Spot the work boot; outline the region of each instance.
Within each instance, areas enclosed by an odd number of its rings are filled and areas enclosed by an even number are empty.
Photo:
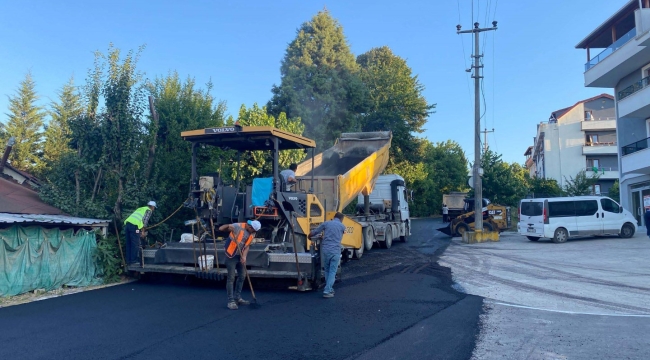
[[[334,296],[334,294],[332,293],[324,293],[323,296],[325,298],[333,298]]]
[[[237,304],[240,305],[249,305],[250,303],[250,301],[245,300],[241,298],[237,300]]]
[[[227,309],[233,310],[237,310],[238,308],[238,306],[236,302],[234,301],[230,301],[232,302],[229,302],[227,307],[229,308]]]

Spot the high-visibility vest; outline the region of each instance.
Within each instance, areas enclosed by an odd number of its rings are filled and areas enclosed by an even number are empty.
[[[241,250],[246,246],[249,246],[253,239],[253,235],[251,234],[244,240],[243,238],[246,231],[245,228],[246,223],[238,223],[234,224],[235,230],[229,234],[228,242],[225,245],[225,255],[232,259],[236,255],[238,255],[237,246],[241,246],[243,240],[244,241],[244,245]]]
[[[147,210],[150,210],[148,206],[144,206],[139,208],[132,213],[124,222],[124,224],[130,223],[137,226],[139,230],[144,227],[143,220]]]

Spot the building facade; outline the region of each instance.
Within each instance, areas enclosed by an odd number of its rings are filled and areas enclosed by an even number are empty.
[[[555,179],[562,188],[581,171],[585,171],[588,176],[595,175],[599,177],[591,192],[596,195],[606,195],[619,176],[617,140],[614,97],[608,94],[602,94],[595,97],[577,102],[573,106],[552,112],[549,121],[538,124],[537,132],[532,149],[528,149],[524,155],[527,156],[526,165],[532,175],[548,179]]]
[[[617,149],[619,155],[620,185],[620,199],[623,207],[634,213],[640,225],[645,225],[643,218],[643,198],[650,196],[650,53],[650,0],[630,0],[625,3],[623,7],[600,25],[575,47],[581,49],[586,49],[587,55],[584,76],[586,87],[609,88],[614,89],[616,99]]]

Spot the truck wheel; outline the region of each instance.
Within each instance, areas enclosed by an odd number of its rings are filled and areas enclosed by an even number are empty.
[[[635,232],[634,227],[633,225],[629,223],[625,223],[622,227],[620,233],[620,237],[623,238],[631,238],[634,234]]]
[[[403,242],[407,242],[408,238],[408,235],[410,231],[410,227],[408,222],[406,222],[405,225],[405,234],[404,236],[400,236],[400,241]]]
[[[568,233],[566,229],[562,228],[558,228],[555,232],[552,241],[556,243],[563,243],[567,241],[568,237]]]
[[[381,244],[383,248],[388,249],[392,246],[393,235],[392,226],[388,225],[387,224],[385,231],[385,241],[382,241]]]
[[[468,224],[461,222],[456,227],[456,235],[460,237],[462,237],[464,233],[470,230]]]
[[[364,250],[364,244],[361,244],[361,247],[358,249],[354,249],[353,252],[353,259],[358,260],[363,256]]]
[[[367,251],[371,250],[374,244],[375,239],[374,232],[372,228],[373,227],[367,226],[369,227],[364,228],[363,237],[365,249]]]

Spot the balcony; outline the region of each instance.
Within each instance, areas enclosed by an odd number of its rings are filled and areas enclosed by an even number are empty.
[[[608,180],[614,180],[619,178],[619,173],[618,169],[613,168],[609,167],[588,167],[584,169],[587,176],[593,175],[599,175],[599,179]]]
[[[627,155],[649,148],[650,138],[647,138],[636,142],[622,147],[622,155]],[[650,157],[649,160],[650,162]]]
[[[618,92],[618,103],[619,117],[644,118],[650,117],[650,77],[646,77],[626,88]]]
[[[640,90],[641,90],[648,86],[650,78],[650,76],[642,79],[630,86],[618,92],[618,100],[620,101]]]
[[[599,142],[601,143],[586,143],[583,147],[583,155],[618,155],[618,149],[615,142],[607,143]]]
[[[604,119],[586,119],[581,123],[581,127],[582,131],[587,131],[610,130],[616,130],[616,118],[606,118]]]
[[[527,159],[525,163],[526,168],[529,169],[533,167],[535,163],[534,162],[533,158],[531,157]]]
[[[622,169],[623,172],[638,172],[650,174],[650,147],[649,149],[650,138],[647,138],[622,147],[622,153],[623,155],[621,159]]]
[[[593,57],[590,61],[585,64],[585,72],[589,70],[596,65],[620,48],[636,36],[636,28],[634,28],[613,43],[613,44],[606,48],[597,55]]]
[[[584,75],[586,87],[615,88],[622,78],[646,65],[650,56],[650,47],[645,45],[650,43],[650,33],[646,24],[650,24],[650,8],[640,8],[631,1],[627,6],[637,8],[633,13],[626,10],[622,13],[616,15],[617,19],[612,19],[599,27],[598,34],[586,39],[579,45],[583,48],[605,48],[600,53],[589,60],[585,65],[585,71]],[[626,31],[612,43],[610,38]],[[605,40],[609,36],[609,41]]]

